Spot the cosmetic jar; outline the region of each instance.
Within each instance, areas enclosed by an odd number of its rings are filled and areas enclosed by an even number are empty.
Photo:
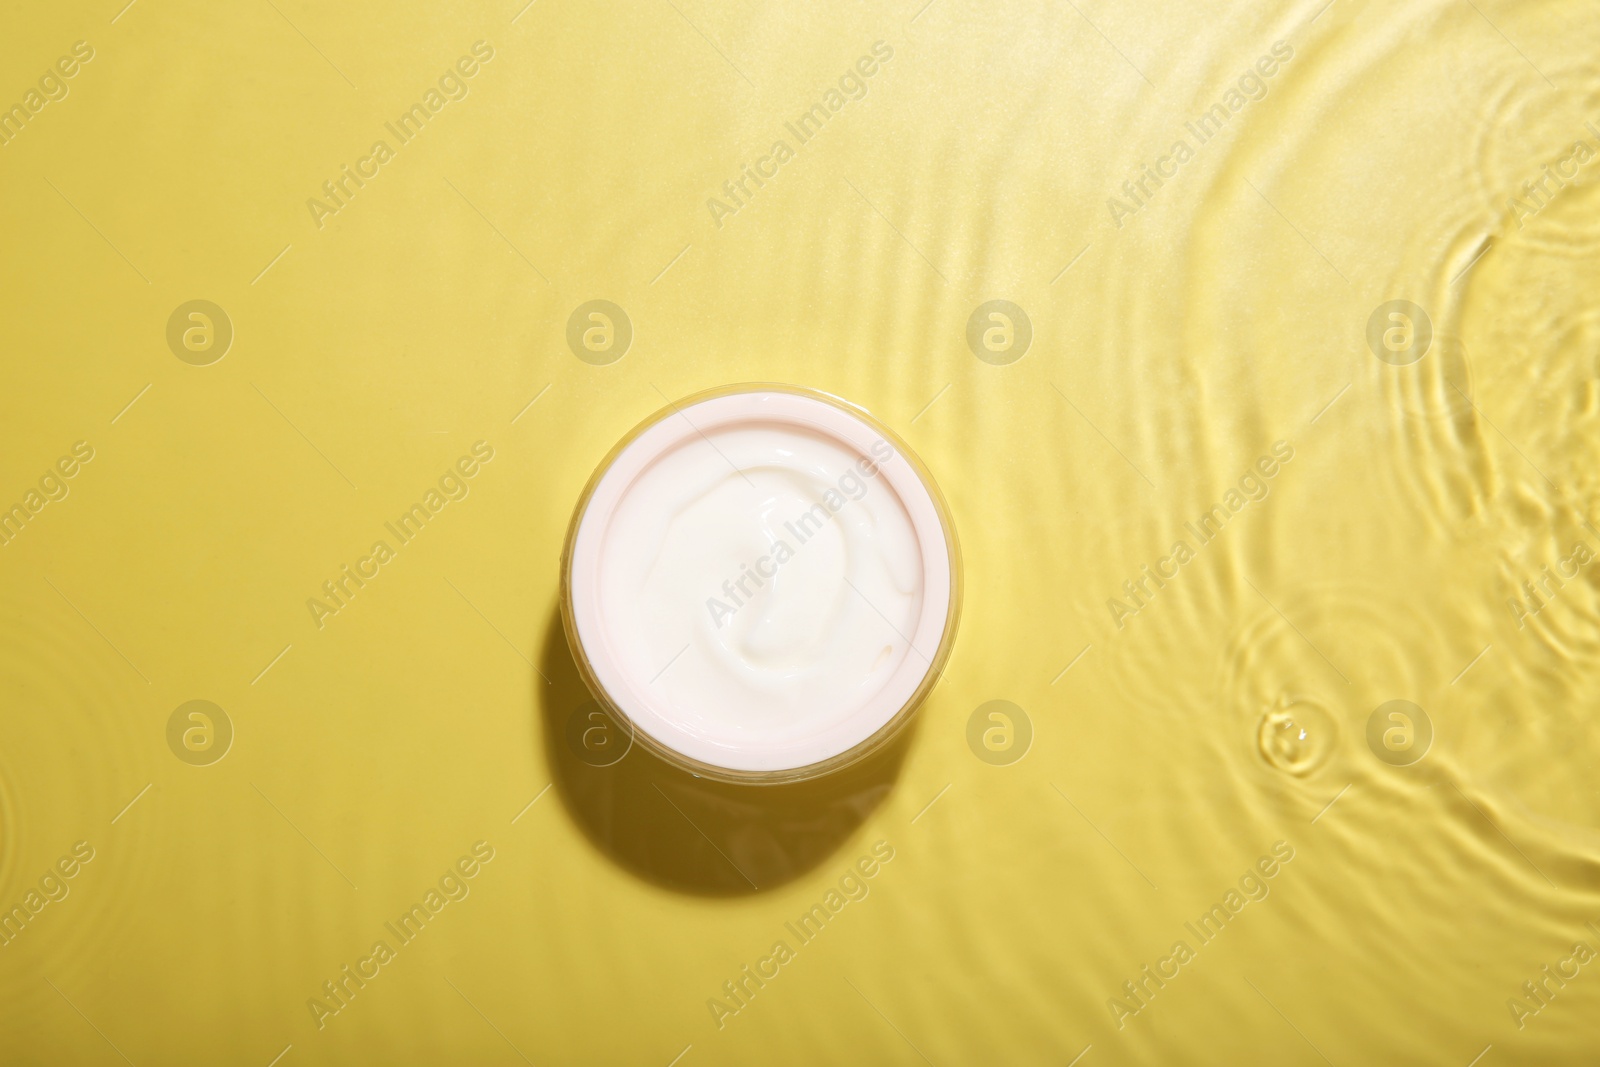
[[[819,391],[778,384],[748,384],[716,389],[670,403],[630,431],[601,462],[576,505],[562,557],[561,608],[565,632],[579,672],[599,704],[654,755],[698,775],[725,781],[772,784],[816,777],[859,761],[888,743],[907,723],[937,681],[951,650],[960,610],[960,553],[948,508],[926,467],[895,434],[858,407]]]

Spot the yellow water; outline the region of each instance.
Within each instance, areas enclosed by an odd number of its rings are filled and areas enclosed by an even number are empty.
[[[1590,3],[1307,0],[1278,10],[1172,4],[715,5],[696,0],[328,8],[298,0],[222,5],[114,1],[25,11],[0,38],[0,104],[22,103],[27,122],[0,147],[0,503],[28,516],[0,553],[0,907],[25,909],[0,954],[0,1061],[8,1063],[490,1063],[1585,1064],[1600,1061],[1600,726],[1597,422],[1600,418],[1600,24]],[[837,780],[768,790],[706,785],[667,768],[593,733],[556,613],[557,556],[573,502],[611,443],[670,398],[749,379],[812,385],[863,404],[917,448],[951,503],[965,558],[966,607],[949,669],[903,744]],[[406,544],[385,527],[434,488],[438,513]],[[594,299],[620,306],[632,335],[619,360],[619,320],[568,319]],[[370,576],[342,605],[321,590],[350,564]],[[427,124],[404,142],[387,127],[420,101]],[[787,127],[818,102],[827,117],[804,142]],[[416,903],[427,921],[409,941],[390,929]]]

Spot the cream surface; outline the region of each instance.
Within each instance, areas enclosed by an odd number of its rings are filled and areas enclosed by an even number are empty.
[[[904,460],[880,439],[864,451],[793,422],[736,423],[686,436],[645,466],[621,495],[601,542],[598,589],[604,638],[616,665],[658,717],[714,748],[781,750],[819,735],[877,700],[909,655],[922,664],[935,650],[910,648],[923,607],[924,560],[912,519],[887,475]]]

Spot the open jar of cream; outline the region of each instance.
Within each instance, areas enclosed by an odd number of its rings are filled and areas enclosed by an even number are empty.
[[[926,469],[899,438],[860,409],[820,392],[782,385],[754,384],[715,389],[669,405],[632,430],[600,464],[576,507],[563,554],[561,602],[564,628],[580,672],[599,703],[657,756],[705,777],[739,782],[785,782],[815,777],[861,759],[893,738],[935,684],[952,646],[960,605],[960,555],[948,509]]]

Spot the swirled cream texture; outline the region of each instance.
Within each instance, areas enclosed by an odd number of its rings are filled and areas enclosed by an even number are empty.
[[[932,655],[909,646],[922,610],[924,561],[908,510],[885,477],[889,465],[905,462],[886,441],[876,440],[866,453],[799,424],[759,422],[726,426],[686,437],[646,466],[624,494],[604,535],[599,594],[610,650],[637,690],[646,693],[655,713],[713,746],[779,748],[816,735],[857,713],[877,696],[907,656]]]

